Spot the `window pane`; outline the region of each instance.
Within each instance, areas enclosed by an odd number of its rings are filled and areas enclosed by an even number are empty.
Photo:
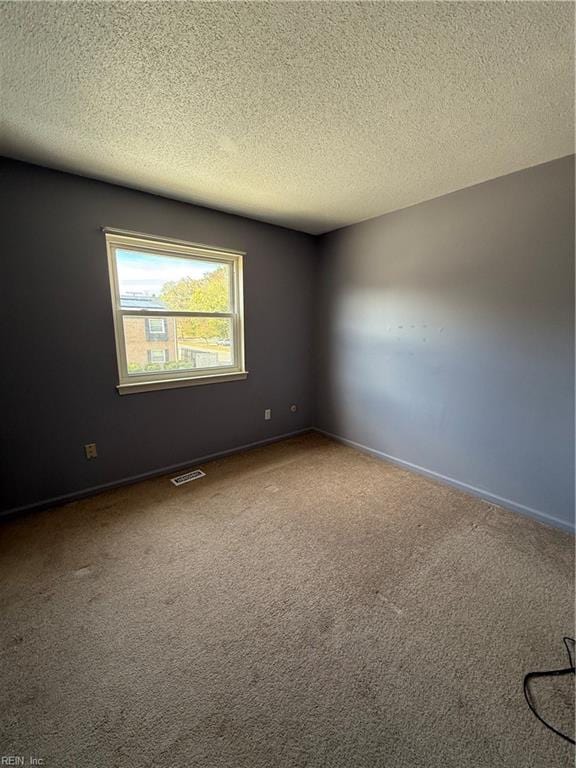
[[[128,374],[136,376],[157,372],[174,372],[206,368],[230,367],[234,365],[232,322],[230,318],[173,318],[150,318],[131,316],[125,316],[123,320]],[[156,334],[150,330],[150,320],[163,322],[164,332]]]
[[[162,309],[216,312],[231,312],[231,276],[229,263],[200,259],[161,255],[140,251],[116,248],[116,255],[121,309]]]

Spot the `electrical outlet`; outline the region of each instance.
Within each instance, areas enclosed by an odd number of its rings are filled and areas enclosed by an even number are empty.
[[[271,409],[266,409],[264,413],[264,416],[265,420],[271,420]]]
[[[97,451],[97,447],[96,443],[90,443],[84,445],[84,450],[86,459],[90,459],[97,458],[98,454]]]

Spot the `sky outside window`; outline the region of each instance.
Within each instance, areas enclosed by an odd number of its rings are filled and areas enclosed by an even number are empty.
[[[157,296],[161,293],[164,285],[170,282],[177,282],[184,278],[198,279],[220,268],[223,264],[191,259],[160,255],[130,250],[116,249],[116,255],[120,295],[135,294],[143,294]]]

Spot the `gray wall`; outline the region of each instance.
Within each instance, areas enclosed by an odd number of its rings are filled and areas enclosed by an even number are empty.
[[[573,308],[574,181],[573,158],[562,159],[316,238],[258,222],[16,162],[1,161],[3,246],[0,297],[2,335],[0,509],[10,510],[111,483],[317,424],[320,428],[483,493],[521,511],[569,525],[574,513]],[[247,381],[119,396],[105,249],[100,224],[245,250]],[[94,462],[84,459],[82,444],[97,441],[100,455]],[[262,420],[266,407],[274,409],[272,422]],[[288,410],[293,401],[300,405],[296,415]]]
[[[313,404],[311,336],[316,253],[313,237],[258,222],[16,162],[2,161],[0,168],[3,197],[2,209],[1,332],[1,400],[2,404],[0,481],[2,510],[20,507],[137,475],[310,426]],[[117,374],[105,245],[100,224],[245,250],[245,315],[248,380],[121,396],[116,393]],[[84,458],[83,444],[97,441],[100,458],[89,462]],[[262,411],[270,406],[274,419],[265,423]],[[300,406],[296,415],[288,411],[291,402]]]
[[[476,489],[519,510],[570,526],[574,513],[573,309],[574,283],[574,158],[563,158],[325,235],[322,239],[317,422],[322,429]]]

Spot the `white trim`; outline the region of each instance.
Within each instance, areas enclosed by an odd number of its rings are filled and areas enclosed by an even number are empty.
[[[136,239],[153,243],[168,243],[176,245],[180,245],[208,252],[212,252],[216,254],[225,253],[237,255],[246,255],[245,251],[231,249],[226,247],[219,247],[192,242],[160,235],[148,234],[104,226],[99,229],[106,234],[115,236],[128,238],[132,241]]]
[[[306,427],[301,429],[242,445],[209,454],[193,459],[135,475],[115,481],[94,486],[78,491],[39,501],[0,512],[0,519],[61,505],[86,498],[103,492],[150,479],[166,475],[216,459],[280,441],[313,431],[313,427]]]
[[[566,531],[572,534],[576,533],[575,525],[549,514],[468,484],[437,472],[428,469],[378,450],[329,432],[315,426],[313,430],[338,442],[349,446],[417,473],[451,486],[480,498],[485,501],[532,518],[540,522]]]
[[[154,319],[170,317],[183,318],[191,317],[212,318],[228,318],[233,319],[234,315],[232,312],[216,312],[176,310],[129,308],[122,308],[122,314],[125,316],[131,316],[142,317],[148,319]]]
[[[205,375],[183,378],[185,377],[178,378],[140,381],[118,384],[117,389],[120,395],[148,392],[156,390],[203,385],[220,382],[245,380],[248,376],[248,371],[238,372],[237,371],[230,373],[216,373],[209,375]],[[166,371],[161,371],[158,375],[162,375]]]

